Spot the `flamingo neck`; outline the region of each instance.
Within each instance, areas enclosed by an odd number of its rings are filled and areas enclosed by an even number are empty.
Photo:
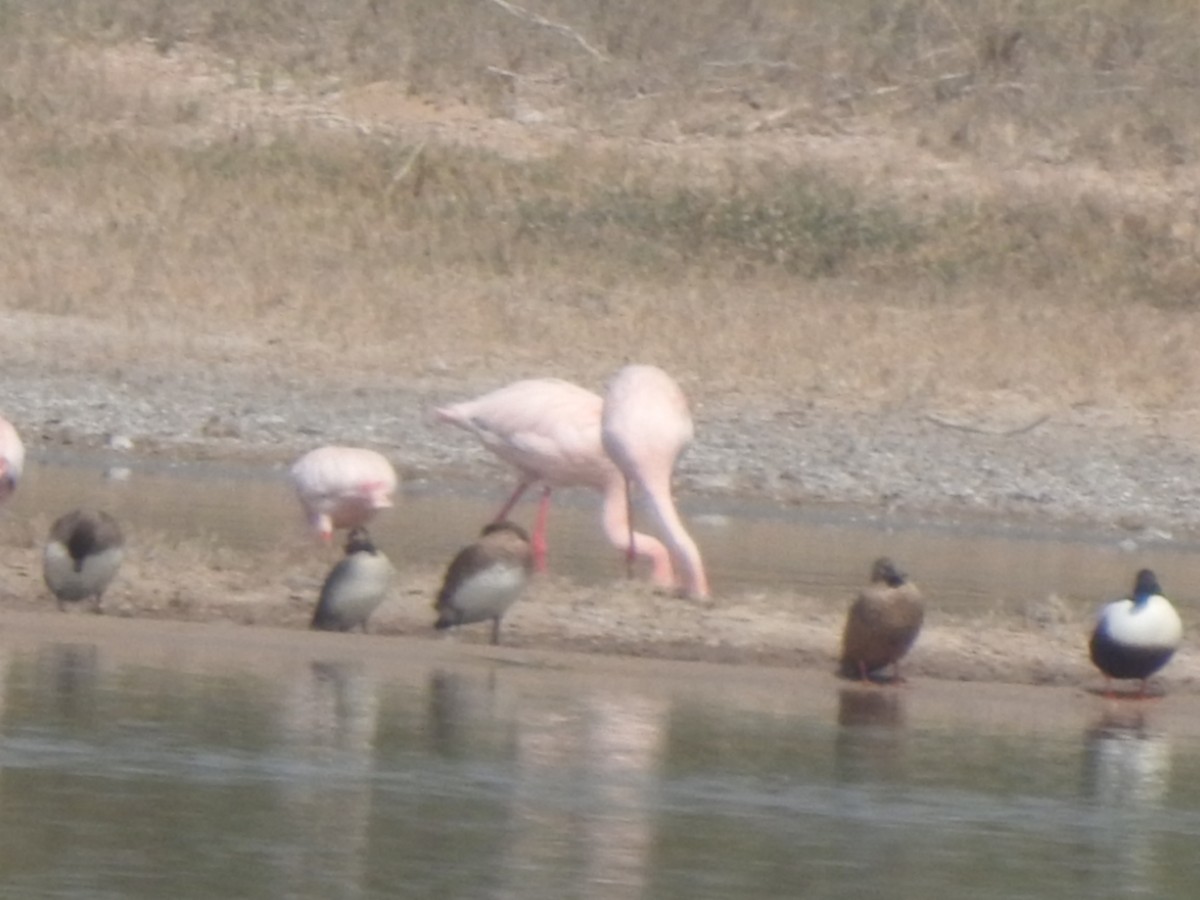
[[[611,544],[626,554],[632,553],[637,557],[649,559],[652,565],[652,580],[659,587],[676,588],[676,580],[670,554],[662,543],[652,536],[633,531],[628,510],[625,480],[618,472],[605,485],[602,509],[602,523],[605,534]]]
[[[683,583],[688,597],[705,598],[709,596],[709,585],[699,549],[680,517],[671,494],[669,471],[644,474],[641,483],[666,544],[682,572]]]

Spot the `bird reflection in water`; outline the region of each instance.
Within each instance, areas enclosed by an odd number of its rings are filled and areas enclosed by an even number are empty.
[[[288,710],[289,729],[298,732],[307,746],[324,754],[347,754],[354,766],[368,768],[374,745],[377,722],[378,704],[374,684],[368,677],[363,666],[351,663],[314,660],[309,667],[309,679],[298,682]]]
[[[281,891],[290,896],[311,895],[312,891],[332,890],[332,885],[348,891],[360,892],[366,880],[371,810],[371,780],[374,768],[379,707],[378,686],[362,664],[337,661],[314,661],[300,671],[283,703],[283,732],[292,757],[309,768],[310,778],[281,780],[281,794],[285,820],[297,830],[300,845],[322,848],[319,854],[298,853],[284,858]]]
[[[926,868],[927,860],[913,849],[903,830],[872,827],[887,802],[880,798],[890,792],[880,789],[904,784],[907,779],[905,762],[907,737],[905,699],[902,692],[862,686],[842,688],[839,692],[837,719],[838,725],[834,748],[836,777],[842,783],[841,802],[845,817],[864,823],[848,846],[863,874],[861,884],[903,884]]]
[[[99,648],[93,644],[71,643],[52,643],[39,648],[36,663],[39,683],[49,689],[39,691],[39,695],[51,698],[57,713],[66,720],[82,725],[90,724],[96,711],[96,691],[99,674]]]
[[[461,676],[438,669],[434,669],[430,676],[428,695],[428,726],[433,748],[440,756],[455,756],[458,745],[461,717],[462,693]]]
[[[839,691],[838,720],[839,727],[835,743],[835,753],[838,771],[844,780],[855,782],[894,780],[899,776],[902,761],[905,714],[902,693],[853,686]]]
[[[1148,710],[1141,708],[1119,708],[1110,706],[1084,735],[1084,794],[1096,805],[1095,832],[1096,861],[1092,871],[1097,879],[1097,889],[1111,890],[1114,881],[1122,887],[1121,896],[1136,894],[1153,895],[1155,891],[1155,874],[1161,867],[1156,859],[1155,830],[1150,824],[1166,805],[1171,765],[1170,743],[1165,735],[1151,728]]]
[[[904,714],[901,695],[894,692],[887,692],[870,689],[847,688],[839,691],[838,724],[844,728],[858,726],[881,726],[895,728],[904,725]]]
[[[1149,727],[1146,710],[1109,708],[1085,735],[1085,773],[1087,794],[1099,803],[1125,809],[1161,807],[1167,793],[1170,764],[1170,749],[1166,736],[1155,732]]]
[[[429,677],[427,697],[427,730],[432,751],[443,757],[468,757],[481,741],[500,742],[507,751],[510,741],[509,728],[502,725],[506,713],[497,709],[505,702],[494,669],[482,675],[434,668]]]
[[[598,692],[589,695],[582,705],[564,704],[552,698],[530,698],[518,709],[517,776],[511,810],[511,828],[504,870],[513,896],[554,896],[603,897],[607,900],[645,896],[654,831],[653,798],[665,737],[667,701],[642,694]],[[584,859],[584,876],[577,885],[563,881],[563,859]]]

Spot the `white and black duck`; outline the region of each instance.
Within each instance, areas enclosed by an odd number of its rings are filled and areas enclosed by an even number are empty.
[[[1181,619],[1172,604],[1163,594],[1155,573],[1149,569],[1142,569],[1137,574],[1132,596],[1109,603],[1100,611],[1089,645],[1090,655],[1093,662],[1106,677],[1106,689],[1110,692],[1113,679],[1136,679],[1141,681],[1139,696],[1145,696],[1148,679],[1167,664],[1181,644],[1183,631]]]

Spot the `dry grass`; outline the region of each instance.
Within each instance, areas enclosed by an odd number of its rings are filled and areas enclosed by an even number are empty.
[[[916,403],[1012,390],[1070,401],[1188,406],[1200,383],[1195,343],[1200,223],[1190,198],[1200,181],[1195,82],[1200,57],[1200,8],[1184,0],[1098,3],[911,0],[820,4],[547,0],[515,7],[489,0],[450,5],[423,0],[224,2],[40,2],[0,7],[0,275],[8,308],[108,320],[136,337],[170,326],[324,349],[305,362],[336,366],[347,354],[386,359],[398,374],[457,369],[500,375],[545,371],[596,380],[627,356],[653,359],[721,392],[768,386],[777,394]]]

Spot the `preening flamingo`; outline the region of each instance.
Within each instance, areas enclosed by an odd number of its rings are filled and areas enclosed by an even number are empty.
[[[46,585],[55,596],[60,610],[65,610],[65,604],[91,599],[93,612],[100,613],[103,595],[117,573],[123,559],[124,539],[119,525],[110,514],[98,510],[76,509],[61,516],[53,523],[43,553],[43,575]]]
[[[492,623],[491,644],[498,644],[501,620],[509,608],[517,599],[528,581],[532,566],[532,553],[529,535],[519,526],[505,520],[488,524],[477,541],[459,551],[449,565],[435,603],[438,614],[434,627],[440,630],[490,619]]]
[[[381,509],[393,506],[393,497],[397,484],[397,476],[390,462],[381,454],[370,449],[335,446],[325,446],[306,453],[295,462],[290,471],[290,476],[311,527],[322,540],[329,541],[335,529],[352,528],[363,525]]]
[[[623,477],[604,451],[599,437],[603,399],[593,392],[558,378],[520,380],[474,399],[439,408],[434,413],[439,420],[459,426],[475,435],[488,450],[517,469],[520,481],[493,521],[504,520],[527,489],[540,482],[544,487],[531,539],[535,570],[546,570],[547,542],[546,531],[551,493],[555,487],[583,486],[603,493],[602,524],[609,541],[624,552],[631,553],[631,535]],[[665,587],[675,584],[670,555],[663,544],[649,535],[633,534],[635,553],[652,561],[652,580]]]
[[[678,384],[664,370],[648,365],[628,365],[618,371],[609,384],[603,401],[602,418],[602,441],[604,449],[623,475],[625,482],[626,517],[632,534],[632,488],[636,483],[645,494],[678,570],[682,572],[682,586],[688,597],[708,597],[709,588],[700,552],[678,515],[671,491],[671,481],[676,460],[693,437],[694,429],[686,398]],[[631,536],[629,544],[632,550],[640,539]]]
[[[8,420],[0,416],[0,503],[6,501],[14,492],[22,474],[25,455],[24,446],[15,428]]]

